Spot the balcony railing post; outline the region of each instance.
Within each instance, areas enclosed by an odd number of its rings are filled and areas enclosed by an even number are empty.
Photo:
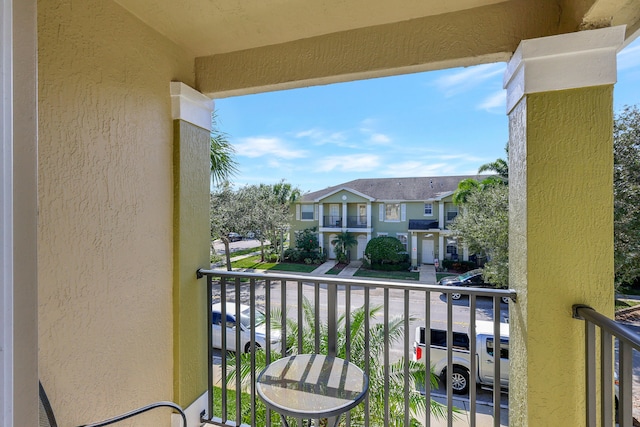
[[[327,321],[328,331],[328,356],[337,356],[337,286],[334,282],[327,285],[327,312],[328,317]]]

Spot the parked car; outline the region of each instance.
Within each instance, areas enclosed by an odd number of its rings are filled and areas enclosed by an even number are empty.
[[[232,232],[228,234],[228,238],[230,242],[233,242],[242,240],[242,236],[240,234],[233,232]]]
[[[445,381],[449,380],[452,384],[452,389],[455,394],[467,394],[470,386],[470,374],[471,364],[470,343],[473,338],[466,332],[453,332],[453,338],[451,353],[453,368],[451,374],[447,376],[447,370],[449,351],[447,344],[447,331],[439,329],[430,329],[430,360],[433,372]],[[476,321],[476,353],[473,357],[476,361],[476,372],[473,377],[478,384],[486,386],[493,386],[494,374],[494,347],[493,322],[483,321]],[[509,379],[509,325],[505,323],[500,323],[500,386],[508,389]],[[413,357],[414,361],[424,363],[426,349],[425,340],[425,328],[420,326],[416,328]]]
[[[251,348],[251,328],[255,324],[255,349],[266,349],[266,333],[265,314],[257,309],[255,322],[253,322],[250,316],[250,306],[240,304],[240,310],[239,323],[236,314],[236,306],[235,302],[228,302],[226,305],[226,349],[229,351],[236,351],[236,328],[239,324],[240,330],[240,349],[245,352],[249,352]],[[213,348],[222,349],[222,308],[220,302],[212,305],[212,334]],[[270,337],[271,351],[279,352],[281,343],[281,335],[279,330],[270,329]]]
[[[439,285],[448,286],[473,287],[478,288],[495,288],[495,285],[484,281],[482,269],[474,269],[457,276],[447,276],[441,279],[438,283]],[[455,292],[450,294],[453,300],[459,300],[463,294]],[[510,297],[502,297],[501,299],[503,303],[508,303]]]

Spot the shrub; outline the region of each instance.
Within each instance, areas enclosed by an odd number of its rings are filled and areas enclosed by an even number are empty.
[[[296,233],[296,247],[303,251],[310,252],[318,250],[319,248],[318,238],[315,227],[311,228],[308,228]]]
[[[372,265],[381,264],[398,264],[404,262],[408,257],[403,244],[395,237],[382,236],[374,238],[369,241],[365,250],[365,255],[366,257]]]
[[[449,271],[454,271],[462,273],[477,268],[476,264],[472,262],[468,261],[454,261],[446,259],[442,261],[442,268],[443,268]]]

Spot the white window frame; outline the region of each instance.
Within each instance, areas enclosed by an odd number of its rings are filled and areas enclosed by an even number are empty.
[[[396,238],[402,243],[405,248],[405,251],[408,251],[409,247],[408,240],[408,234],[406,233],[396,233]],[[402,238],[404,238],[404,242],[403,240]]]
[[[433,217],[433,203],[431,202],[425,202],[424,207],[424,216]],[[429,207],[429,213],[427,213],[427,207]]]
[[[315,220],[315,205],[311,204],[301,204],[300,215],[300,220],[303,221],[311,221]],[[305,218],[305,213],[307,214],[311,213],[311,218]],[[310,213],[309,211],[305,211],[304,207],[310,207]]]

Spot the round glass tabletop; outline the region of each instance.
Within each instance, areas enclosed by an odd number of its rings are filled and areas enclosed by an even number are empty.
[[[259,375],[257,379],[257,393],[269,408],[283,415],[301,418],[317,419],[337,416],[353,408],[364,399],[368,388],[368,378],[359,367],[340,358],[315,354],[301,354],[280,359],[267,366]]]

